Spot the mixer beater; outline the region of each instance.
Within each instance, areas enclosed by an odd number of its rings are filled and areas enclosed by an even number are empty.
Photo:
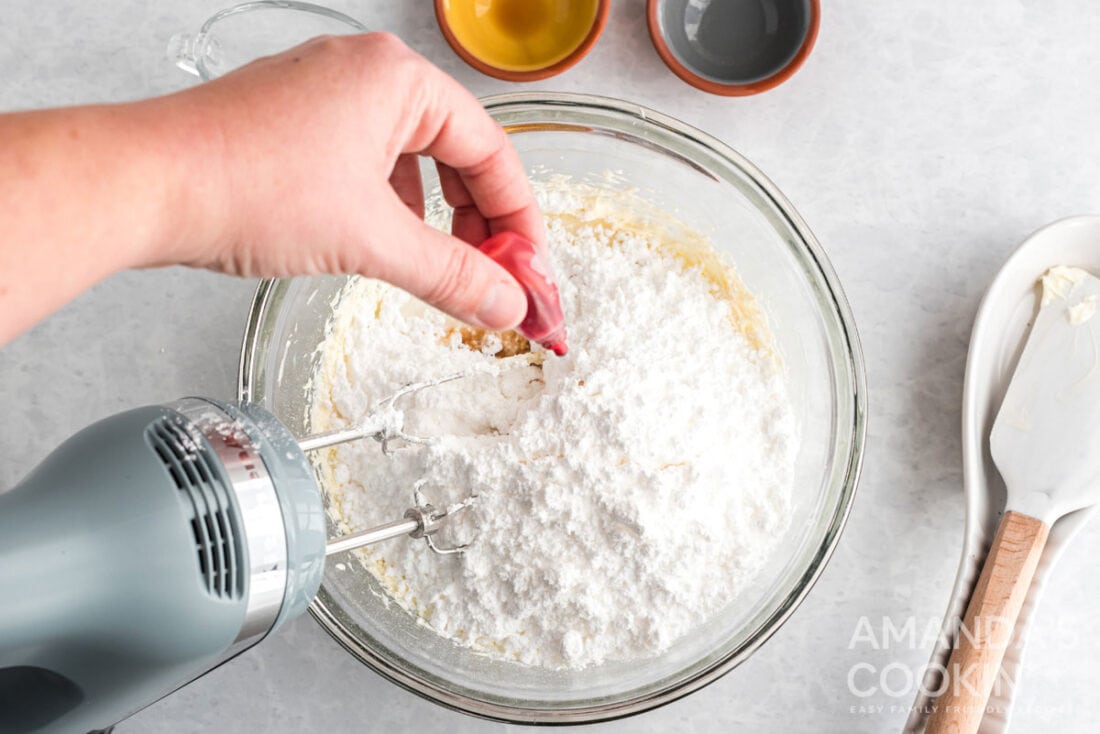
[[[385,454],[393,453],[395,441],[410,444],[429,444],[433,439],[409,435],[404,430],[404,414],[395,405],[397,401],[421,391],[468,376],[467,372],[459,372],[440,378],[408,384],[379,402],[367,417],[352,427],[313,435],[298,441],[299,447],[305,452],[312,452],[348,442],[370,438],[379,442]],[[407,535],[414,539],[423,539],[431,551],[440,555],[460,554],[468,547],[469,543],[448,547],[439,546],[433,537],[448,518],[470,506],[477,499],[473,495],[440,510],[428,502],[423,492],[425,481],[421,480],[413,488],[414,505],[407,510],[401,519],[333,539],[327,542],[326,555],[348,551],[380,541]]]

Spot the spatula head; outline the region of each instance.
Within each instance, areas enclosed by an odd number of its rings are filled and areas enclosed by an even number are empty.
[[[1007,508],[1036,517],[1050,524],[1063,514],[1100,502],[1100,279],[1081,269],[1062,267],[1050,269],[1041,281],[1042,302],[990,435],[991,455],[1008,488]]]

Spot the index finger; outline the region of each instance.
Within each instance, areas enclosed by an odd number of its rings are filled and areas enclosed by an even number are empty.
[[[456,81],[432,66],[432,70],[422,82],[426,88],[419,97],[423,102],[419,122],[406,145],[406,152],[416,151],[429,155],[455,172],[462,182],[463,187],[451,187],[449,199],[469,197],[469,201],[449,201],[454,206],[474,206],[486,220],[490,233],[513,231],[528,238],[545,252],[546,240],[544,222],[520,158],[501,126],[486,112],[476,98]]]

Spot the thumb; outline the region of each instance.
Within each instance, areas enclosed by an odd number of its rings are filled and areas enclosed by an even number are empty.
[[[396,235],[387,239],[372,253],[373,267],[365,275],[380,278],[407,291],[433,306],[470,325],[496,331],[514,328],[524,318],[527,308],[526,295],[514,278],[502,267],[469,244],[426,224],[405,207],[400,205],[393,214]]]

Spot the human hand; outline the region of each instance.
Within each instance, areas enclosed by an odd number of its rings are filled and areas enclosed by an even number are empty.
[[[238,275],[270,277],[324,273],[360,274],[389,281],[467,323],[492,329],[513,328],[525,315],[527,298],[509,273],[472,247],[496,232],[512,230],[545,247],[543,222],[519,159],[506,135],[468,91],[390,34],[318,38],[278,55],[261,59],[215,81],[148,103],[189,129],[188,156],[196,156],[193,196],[201,213],[177,251],[155,253],[149,265],[179,262]],[[455,209],[451,236],[426,225],[418,155],[435,158],[445,198]]]

